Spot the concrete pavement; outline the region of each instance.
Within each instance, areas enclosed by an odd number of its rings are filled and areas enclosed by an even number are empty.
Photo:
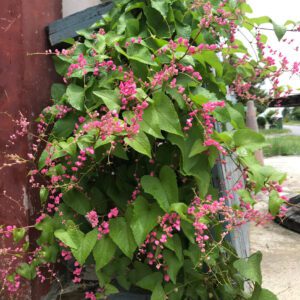
[[[263,227],[251,226],[250,233],[250,237],[251,253],[260,250],[263,254],[262,266],[263,282],[263,287],[267,288],[276,294],[279,300],[300,300],[300,286],[299,282],[300,274],[300,234],[295,233],[284,228],[273,222]],[[284,185],[284,194],[290,197],[300,193],[300,156],[278,156],[265,159],[265,165],[270,165],[283,172],[289,173],[287,179]],[[262,200],[257,206],[257,210],[268,211],[268,203]]]
[[[284,125],[283,127],[284,129],[288,129],[292,132],[288,134],[290,135],[293,135],[300,136],[300,125]],[[300,298],[298,299],[300,300]]]

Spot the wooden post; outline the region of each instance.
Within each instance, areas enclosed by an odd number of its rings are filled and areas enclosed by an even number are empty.
[[[256,108],[253,101],[252,100],[247,102],[247,108],[246,121],[247,127],[257,132],[259,131],[257,122],[256,113]],[[259,161],[261,165],[264,165],[264,160],[263,151],[261,150],[259,150],[255,152],[255,156],[258,161]]]
[[[7,113],[17,119],[20,111],[31,121],[35,120],[42,108],[50,102],[50,85],[57,80],[50,56],[42,55],[28,55],[29,53],[44,52],[49,48],[45,28],[48,24],[61,17],[61,0],[42,1],[38,0],[0,0],[0,7],[1,14],[0,23],[0,71],[1,75],[0,92],[0,120],[1,124],[0,145],[0,166],[5,160],[3,152],[16,153],[24,157],[30,152],[30,141],[25,138],[19,140],[13,148],[7,150],[5,146],[14,129],[14,125]],[[14,225],[21,227],[31,225],[39,208],[39,198],[29,190],[27,177],[28,169],[24,164],[11,167],[2,168],[0,172],[0,225]],[[38,283],[28,283],[18,296],[14,296],[14,300],[29,300],[40,299],[44,292]],[[2,257],[0,261],[0,269],[6,269],[9,261]],[[0,242],[0,249],[11,246],[5,240]],[[0,299],[12,299],[8,296],[1,295]]]

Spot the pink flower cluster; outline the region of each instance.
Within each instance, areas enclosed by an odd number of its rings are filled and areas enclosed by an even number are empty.
[[[98,228],[98,239],[101,239],[102,237],[110,232],[109,227],[109,222],[105,221],[103,221]],[[118,217],[119,213],[119,211],[117,207],[111,209],[109,213],[107,214],[107,218],[110,219]]]
[[[96,211],[95,210],[91,210],[93,211],[88,212],[86,216],[87,219],[93,228],[97,227],[99,222],[98,217],[98,215]]]
[[[97,300],[97,299],[94,293],[92,292],[86,292],[85,295],[85,299],[96,300]]]
[[[150,266],[154,266],[158,269],[161,269],[162,266],[165,272],[168,268],[164,262],[163,254],[161,253],[165,246],[164,245],[168,240],[168,238],[172,238],[175,232],[180,231],[180,216],[176,213],[169,214],[167,212],[161,219],[159,224],[162,231],[159,235],[156,231],[153,231],[147,235],[145,242],[140,246],[139,251],[139,255],[142,256],[146,255],[147,262]],[[169,277],[166,273],[164,277],[165,281],[169,281]]]
[[[80,276],[82,271],[82,267],[80,267],[80,264],[76,261],[74,264],[75,270],[73,272],[74,277],[72,281],[76,284],[76,283],[80,283],[82,279],[81,278]]]
[[[71,64],[68,69],[67,76],[70,77],[71,77],[74,71],[77,70],[82,70],[83,74],[85,74],[88,72],[85,69],[86,64],[87,66],[87,61],[82,53],[81,52],[77,59],[77,63]]]

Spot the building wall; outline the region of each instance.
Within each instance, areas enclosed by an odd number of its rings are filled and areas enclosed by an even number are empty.
[[[5,146],[9,137],[13,133],[14,125],[9,115],[17,119],[20,111],[31,121],[35,120],[42,108],[50,102],[50,85],[58,79],[55,74],[51,57],[44,55],[30,55],[37,52],[43,53],[49,47],[45,28],[50,22],[61,18],[61,0],[42,1],[38,0],[0,0],[0,73],[1,77],[0,86],[0,167],[5,160],[4,153],[8,151]],[[14,225],[21,227],[31,224],[39,210],[39,200],[37,194],[30,192],[27,175],[28,169],[24,164],[0,169],[0,225]],[[12,299],[16,300],[39,299],[43,293],[38,284],[32,284],[28,283],[19,296]],[[8,152],[16,153],[25,157],[30,150],[30,140],[22,138]],[[7,269],[7,261],[2,257],[0,261],[0,269]],[[10,246],[4,241],[0,240],[0,249]],[[0,299],[11,299],[5,296],[0,295]]]

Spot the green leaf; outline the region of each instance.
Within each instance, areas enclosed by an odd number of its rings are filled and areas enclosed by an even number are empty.
[[[105,292],[105,295],[107,296],[119,293],[119,290],[114,286],[110,284],[106,284],[104,288]],[[104,298],[106,299],[106,297]]]
[[[242,258],[234,262],[233,265],[242,276],[246,279],[256,282],[261,285],[262,281],[261,269],[260,266],[262,258],[262,256],[261,252],[257,252],[253,254],[248,258]]]
[[[245,125],[245,120],[243,115],[238,110],[234,108],[229,105],[226,105],[226,107],[230,115],[231,118],[231,122],[232,126],[236,129],[243,128],[247,127]]]
[[[248,203],[251,205],[254,205],[256,202],[255,201],[248,190],[242,189],[237,191],[238,195],[242,198],[243,202]]]
[[[172,238],[169,238],[165,244],[166,247],[171,250],[175,252],[176,255],[179,260],[179,261],[183,262],[183,257],[182,244],[181,239],[179,234],[174,234]],[[184,222],[183,220],[182,222]]]
[[[74,129],[77,119],[74,115],[70,114],[69,114],[62,119],[59,119],[55,124],[53,128],[52,134],[57,138],[65,138],[69,137],[72,133]]]
[[[201,54],[201,58],[213,68],[214,68],[218,77],[221,77],[223,73],[223,66],[220,60],[216,54],[215,52],[211,51],[203,51]]]
[[[44,253],[44,258],[45,258],[47,262],[56,263],[58,254],[59,253],[59,249],[58,245],[52,245],[48,246],[43,246],[42,249]]]
[[[98,54],[103,54],[105,50],[106,46],[105,37],[104,35],[97,35],[97,41],[94,48]]]
[[[157,177],[153,177],[148,175],[146,175],[142,177],[141,182],[143,188],[145,192],[153,196],[157,201],[160,207],[166,212],[170,211],[169,210],[170,205],[168,200],[167,195],[160,181]]]
[[[250,300],[278,300],[277,296],[270,291],[266,289],[263,289],[259,284],[255,284],[255,288],[252,297],[251,296]]]
[[[189,156],[189,158],[193,158],[192,157],[202,153],[208,149],[208,147],[203,145],[203,141],[199,139],[200,140],[196,140],[191,149]]]
[[[167,271],[167,272],[170,277],[171,280],[175,285],[177,280],[177,275],[183,264],[172,251],[166,250],[164,250],[163,255],[165,262],[166,260],[166,265],[168,266]]]
[[[69,137],[71,138],[68,138],[67,142],[63,141],[59,143],[59,145],[63,150],[64,151],[68,153],[70,155],[74,157],[76,154],[77,147],[75,139],[73,137]]]
[[[269,18],[271,17],[265,16],[261,16],[263,17],[253,18],[249,19],[249,21],[253,24],[259,25],[267,23],[271,23],[273,21]]]
[[[183,220],[181,223],[181,227],[183,232],[188,239],[189,239],[190,243],[194,244],[195,242],[195,231],[193,225],[189,223],[188,222]]]
[[[84,233],[82,232],[78,229],[72,228],[68,228],[68,230],[60,229],[56,230],[54,233],[55,237],[59,239],[61,241],[66,245],[73,249],[78,249],[84,237]]]
[[[151,296],[151,300],[163,300],[167,299],[166,296],[165,292],[161,284],[157,284],[155,287]]]
[[[163,278],[163,275],[159,272],[154,272],[149,275],[146,276],[136,283],[137,286],[142,288],[143,289],[152,291],[155,289],[156,285],[161,283]]]
[[[160,171],[159,177],[164,190],[165,190],[168,199],[170,204],[173,203],[178,202],[178,191],[177,178],[176,174],[174,170],[168,166],[163,166]]]
[[[199,105],[201,105],[209,101],[210,100],[216,100],[217,98],[217,96],[213,93],[212,93],[208,90],[204,88],[199,86],[194,90],[192,94],[190,94],[190,98],[191,98],[193,102]]]
[[[120,99],[120,94],[118,90],[116,89],[114,90],[109,90],[93,91],[93,95],[94,93],[97,97],[101,98],[104,103],[108,108],[110,110],[114,110],[119,111],[120,109],[121,100]]]
[[[150,158],[151,158],[151,145],[148,138],[146,134],[141,131],[133,137],[131,138],[127,138],[127,137],[124,139],[125,143],[131,147],[138,152],[147,156]]]
[[[26,233],[26,229],[24,228],[17,228],[13,230],[13,238],[14,242],[18,243],[19,241],[23,239]]]
[[[274,30],[275,33],[278,39],[279,42],[282,39],[286,32],[286,28],[285,27],[274,22],[272,22]]]
[[[130,60],[134,60],[147,65],[157,66],[157,64],[156,62],[152,60],[150,51],[146,47],[141,44],[133,43],[135,44],[131,44],[127,49],[127,53],[128,57]]]
[[[48,189],[43,186],[44,187],[41,187],[39,192],[40,198],[40,200],[42,205],[45,204],[48,198],[49,193]]]
[[[157,37],[162,38],[168,38],[172,35],[171,34],[170,28],[166,20],[165,20],[160,12],[153,8],[146,5],[143,9],[145,16],[146,14],[147,22],[149,27]]]
[[[113,258],[115,254],[117,248],[109,236],[104,235],[101,239],[97,241],[95,246],[93,250],[93,254],[96,264],[96,270],[98,270],[102,268],[108,264]]]
[[[22,263],[17,267],[16,271],[18,274],[27,279],[30,280],[34,279],[36,276],[36,269],[34,265],[30,265],[26,263]]]
[[[171,100],[168,96],[161,92],[156,92],[153,97],[153,103],[146,109],[145,114],[147,117],[147,114],[152,114],[156,115],[155,120],[158,120],[160,129],[165,131],[171,133],[182,136],[181,126],[178,115]]]
[[[66,61],[62,60],[62,56],[55,56],[57,55],[53,56],[53,60],[56,72],[60,75],[63,76],[67,73],[70,63],[69,63]]]
[[[169,10],[169,5],[170,1],[166,0],[168,1],[155,0],[151,0],[151,6],[161,13],[164,18],[166,18]]]
[[[98,233],[97,229],[94,229],[86,234],[84,238],[81,241],[78,248],[73,250],[72,248],[72,252],[77,261],[81,264],[79,265],[83,265],[95,246],[95,245],[97,241],[97,237]]]
[[[68,101],[72,107],[73,107],[77,110],[82,111],[84,108],[84,103],[85,93],[83,88],[73,83],[71,83],[68,87],[66,91],[66,94],[68,98]]]
[[[147,200],[140,196],[135,200],[133,207],[133,214],[130,226],[132,230],[137,245],[141,245],[144,241],[148,233],[157,225],[158,217],[164,213],[161,210],[157,205],[149,204]]]
[[[250,144],[257,144],[264,143],[265,141],[265,139],[263,135],[254,131],[250,129],[240,129],[236,131],[235,131],[233,135],[233,139],[236,146],[240,147],[241,146],[246,146]]]
[[[163,135],[161,133],[160,119],[156,109],[151,103],[150,106],[145,110],[143,115],[143,119],[140,124],[140,126],[141,130],[150,135],[151,135],[156,138],[164,139]]]
[[[270,192],[269,197],[269,210],[273,216],[276,216],[279,212],[281,206],[284,202],[284,200],[280,198],[280,197],[277,191],[274,190]]]
[[[133,255],[133,253],[136,249],[137,246],[135,241],[134,238],[133,234],[129,225],[123,217],[117,217],[119,218],[111,219],[109,223],[110,228],[110,232],[109,234],[112,239],[114,242],[121,250],[127,257],[131,259]]]
[[[67,192],[63,195],[63,201],[76,212],[82,215],[86,215],[86,213],[92,210],[92,208],[88,198],[85,195],[78,191],[74,189]]]
[[[57,83],[53,83],[51,87],[51,99],[56,103],[60,102],[61,99],[64,94],[65,94],[66,90],[66,86],[63,84]]]
[[[170,211],[173,211],[179,214],[181,218],[182,219],[187,221],[189,220],[187,216],[187,213],[188,207],[185,203],[179,202],[181,203],[173,203],[170,207]]]
[[[165,211],[169,211],[170,205],[178,200],[178,190],[176,176],[175,172],[170,168],[165,166],[161,169],[159,178],[146,175],[142,177],[141,182],[143,188],[145,192],[153,196],[157,201],[160,207]]]
[[[139,8],[143,8],[145,5],[145,3],[143,2],[131,3],[129,2],[125,10],[125,12],[131,11],[131,10]]]
[[[208,159],[207,155],[198,155],[191,158],[190,159],[189,155],[196,139],[197,141],[202,135],[201,128],[193,126],[189,132],[188,136],[184,137],[185,138],[173,135],[168,135],[168,138],[171,143],[178,146],[180,149],[182,158],[181,167],[181,173],[186,176],[194,176],[200,189],[200,193],[201,197],[205,196],[208,190],[211,178],[211,170]]]
[[[54,229],[55,231],[54,224],[54,220],[51,218],[47,216],[46,218],[41,221],[41,222],[36,224],[35,227],[37,230],[41,231],[40,237],[38,238],[37,242],[39,245],[46,244],[50,244],[54,242]]]

